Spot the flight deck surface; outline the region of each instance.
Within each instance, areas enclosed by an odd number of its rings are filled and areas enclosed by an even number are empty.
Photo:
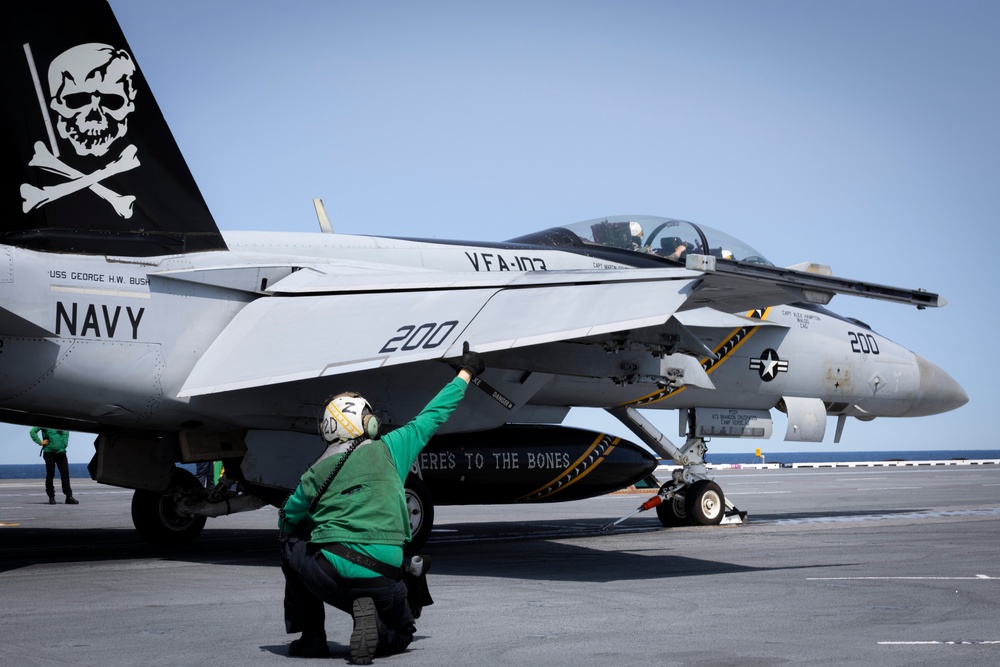
[[[750,517],[740,526],[662,528],[653,511],[642,513],[607,533],[600,528],[634,510],[647,496],[623,494],[553,505],[438,507],[435,533],[423,551],[434,560],[429,580],[435,604],[425,609],[409,652],[375,660],[384,665],[777,665],[996,665],[1000,658],[1000,465],[936,468],[719,470],[713,473],[734,503]],[[130,491],[74,479],[79,506],[47,505],[41,480],[0,480],[0,664],[29,666],[290,665],[282,617],[282,580],[275,543],[277,514],[274,508],[212,520],[194,546],[165,553],[144,545],[130,525]],[[328,608],[326,627],[332,655],[325,664],[348,664],[349,616]]]

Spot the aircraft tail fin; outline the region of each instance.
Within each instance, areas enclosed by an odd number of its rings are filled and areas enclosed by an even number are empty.
[[[0,154],[8,165],[0,202],[0,243],[43,251],[126,256],[149,256],[226,249],[224,240],[131,53],[107,0],[33,0],[10,3],[0,24],[0,80],[4,91],[0,104]]]

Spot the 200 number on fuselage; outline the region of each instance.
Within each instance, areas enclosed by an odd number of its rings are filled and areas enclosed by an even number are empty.
[[[425,323],[418,325],[405,325],[397,329],[397,335],[389,339],[380,349],[380,353],[389,353],[399,351],[410,351],[418,349],[433,349],[439,347],[448,337],[458,325],[458,321],[450,320],[442,323]]]

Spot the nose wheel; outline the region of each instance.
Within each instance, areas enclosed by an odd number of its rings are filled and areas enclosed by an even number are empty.
[[[656,506],[657,517],[665,527],[672,527],[688,525],[719,525],[726,515],[726,503],[724,493],[718,484],[710,480],[699,480],[674,493],[671,498]],[[666,483],[660,493],[666,493],[672,483]]]
[[[656,506],[656,510],[657,516],[662,525],[666,527],[674,527],[687,525],[688,512],[686,508],[686,497],[676,493],[671,499]],[[669,483],[663,486],[670,486]]]
[[[689,525],[717,525],[722,522],[726,508],[725,498],[721,487],[712,480],[699,480],[689,486],[685,495],[685,507]]]

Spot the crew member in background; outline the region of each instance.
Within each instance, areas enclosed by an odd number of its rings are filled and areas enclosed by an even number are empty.
[[[34,442],[42,447],[41,451],[46,465],[46,475],[45,486],[49,504],[56,504],[54,482],[54,476],[56,465],[60,472],[62,491],[65,496],[65,503],[72,505],[78,504],[78,500],[73,497],[70,481],[68,461],[66,452],[68,444],[69,432],[64,430],[46,429],[36,427],[31,429],[30,436]]]
[[[196,471],[195,475],[201,486],[207,490],[213,489],[215,485],[215,461],[208,461],[206,462],[198,462],[196,465]]]
[[[303,476],[281,511],[282,570],[285,577],[284,613],[287,633],[303,633],[289,645],[289,656],[322,657],[330,655],[326,640],[324,602],[352,615],[354,626],[350,641],[350,654],[354,664],[371,664],[373,656],[401,652],[411,643],[416,628],[402,575],[403,547],[411,538],[403,481],[420,451],[457,407],[473,377],[484,370],[483,359],[465,344],[458,374],[407,424],[380,437],[376,418],[366,400],[353,392],[336,396],[325,407],[319,429],[329,448]]]

